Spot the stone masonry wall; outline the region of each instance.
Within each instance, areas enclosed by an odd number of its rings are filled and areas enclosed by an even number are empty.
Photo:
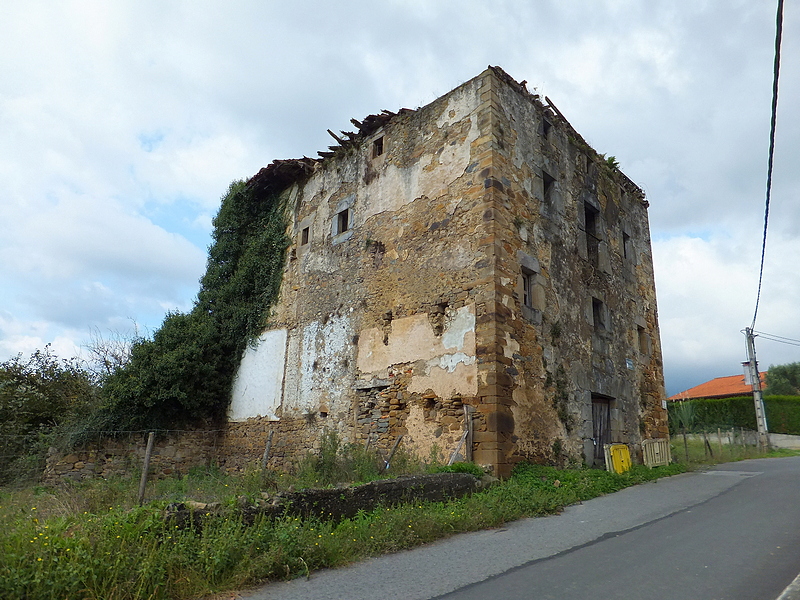
[[[558,112],[545,106],[512,79],[497,84],[494,129],[498,138],[489,176],[497,197],[495,266],[499,310],[496,359],[507,377],[510,413],[503,449],[511,458],[553,462],[591,461],[594,449],[592,404],[598,401],[610,405],[610,441],[628,443],[635,452],[642,438],[667,437],[661,358],[646,202],[640,189],[587,145]]]
[[[146,450],[147,433],[134,433],[113,439],[106,438],[65,455],[52,449],[48,454],[42,480],[48,483],[56,483],[63,480],[79,480],[99,477],[130,476],[142,467]],[[151,456],[150,469],[151,475],[159,478],[188,473],[191,468],[206,466],[212,463],[217,454],[218,431],[193,431],[175,432],[165,436],[157,436]]]

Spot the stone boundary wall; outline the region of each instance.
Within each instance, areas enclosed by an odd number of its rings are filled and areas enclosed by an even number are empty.
[[[759,442],[759,435],[757,431],[742,429],[724,429],[719,432],[715,431],[708,432],[706,436],[713,449],[716,449],[717,445],[721,443],[724,445],[737,445],[758,446]],[[776,448],[800,450],[800,435],[796,435],[769,433],[770,444]],[[703,442],[704,438],[703,434],[691,433],[686,436],[689,440]],[[680,433],[676,433],[671,436],[672,441],[678,444],[682,444],[683,435]]]
[[[64,455],[52,447],[48,454],[42,479],[46,483],[55,483],[65,480],[78,480],[99,477],[105,478],[130,475],[139,471],[143,464],[146,448],[147,434],[137,432],[120,437],[103,439],[88,447]],[[187,473],[191,468],[209,465],[216,454],[217,441],[220,431],[196,431],[172,432],[165,435],[158,435],[154,444],[150,465],[150,473],[157,478],[167,477],[177,473]]]
[[[290,471],[308,453],[318,450],[321,436],[326,429],[336,429],[343,441],[365,444],[369,434],[372,446],[387,454],[399,435],[404,435],[404,442],[411,451],[421,456],[427,456],[433,443],[439,443],[439,460],[447,460],[457,446],[464,427],[464,404],[475,402],[474,398],[440,398],[431,393],[421,395],[405,393],[403,374],[393,374],[392,381],[383,389],[374,391],[371,397],[364,394],[360,402],[357,425],[353,428],[315,414],[273,421],[263,416],[226,424],[224,428],[158,432],[151,457],[150,477],[161,478],[187,473],[193,468],[215,465],[224,472],[233,474],[259,467],[270,432],[274,432],[267,465],[271,470]],[[115,438],[107,437],[65,455],[52,448],[48,455],[42,480],[46,483],[56,483],[62,480],[78,480],[97,477],[127,476],[139,473],[144,461],[147,432],[118,433]],[[418,406],[426,428],[421,428],[419,423],[412,426],[408,420],[411,403]],[[487,426],[479,418],[475,418],[475,435],[479,440]],[[468,456],[466,448],[461,448],[461,456]]]
[[[327,423],[318,417],[311,423],[305,418],[271,421],[265,418],[253,418],[246,421],[229,423],[223,429],[161,432],[156,437],[151,457],[150,477],[161,478],[187,473],[193,468],[215,465],[225,472],[240,473],[259,466],[270,431],[274,431],[268,466],[277,470],[290,470],[296,462],[308,452],[318,448],[319,435]],[[140,472],[146,450],[147,432],[135,432],[112,438],[104,438],[84,448],[65,455],[52,448],[48,454],[42,480],[50,484],[66,480],[80,480],[98,477],[127,476]]]
[[[256,417],[240,422],[232,422],[227,424],[220,437],[215,458],[216,462],[223,471],[230,473],[240,473],[254,466],[260,465],[270,431],[274,432],[267,466],[273,469],[285,471],[291,470],[295,463],[309,452],[317,449],[319,436],[326,424],[322,418],[308,418],[284,419],[273,421],[263,417]]]

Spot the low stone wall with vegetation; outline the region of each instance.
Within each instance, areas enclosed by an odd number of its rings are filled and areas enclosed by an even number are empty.
[[[259,417],[240,422],[228,423],[219,438],[215,461],[222,470],[229,473],[240,473],[256,465],[260,465],[271,431],[273,436],[269,451],[267,466],[273,469],[285,471],[291,469],[297,461],[310,452],[317,449],[319,434],[324,427],[323,423],[316,427],[310,427],[306,418],[273,420]]]
[[[310,452],[318,450],[320,437],[325,428],[325,422],[317,422],[315,427],[311,427],[305,418],[271,421],[265,418],[255,418],[242,422],[232,422],[220,429],[157,432],[150,463],[150,475],[157,478],[186,473],[193,468],[213,465],[227,473],[240,473],[260,467],[269,438],[272,433],[267,465],[271,469],[289,471]],[[83,448],[64,453],[52,448],[48,454],[43,479],[47,484],[60,481],[134,474],[141,471],[146,450],[147,432],[118,432],[112,437],[99,435],[94,442],[87,443]]]
[[[43,479],[47,483],[56,483],[62,480],[77,480],[99,477],[128,476],[140,471],[143,465],[147,442],[147,432],[138,432],[99,439],[95,444],[64,454],[52,447],[48,453]],[[218,431],[181,431],[156,436],[150,463],[150,475],[157,477],[166,477],[176,474],[187,473],[191,468],[209,465],[217,454]]]
[[[239,497],[239,505],[244,523],[253,524],[260,515],[273,518],[290,515],[306,519],[313,518],[328,521],[337,521],[355,517],[360,513],[368,513],[379,507],[391,507],[409,503],[442,502],[463,497],[496,484],[499,480],[485,474],[481,479],[473,474],[461,472],[440,472],[373,481],[357,486],[341,485],[334,488],[310,488],[297,491],[282,491],[270,496],[265,494],[254,504],[249,503],[244,495]],[[211,504],[188,501],[170,504],[165,511],[165,517],[179,527],[202,525],[203,521],[217,516],[226,510],[218,503]]]

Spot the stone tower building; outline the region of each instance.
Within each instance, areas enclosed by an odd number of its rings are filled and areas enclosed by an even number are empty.
[[[275,448],[277,460],[285,460],[315,443],[324,429],[336,429],[346,440],[389,448],[401,433],[405,444],[421,455],[459,453],[506,475],[518,460],[561,463],[593,462],[606,442],[625,442],[640,457],[642,439],[667,437],[664,385],[645,194],[610,161],[592,149],[549,101],[533,94],[499,68],[492,67],[423,108],[369,116],[319,159],[276,161],[255,176],[250,184],[281,187],[288,196],[293,243],[271,325],[242,359],[230,407],[232,426],[274,429],[283,442]]]

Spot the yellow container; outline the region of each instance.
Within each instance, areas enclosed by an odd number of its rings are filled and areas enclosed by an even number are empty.
[[[606,444],[604,448],[605,452],[606,465],[606,469],[621,474],[631,468],[631,460],[629,448],[626,444]]]

